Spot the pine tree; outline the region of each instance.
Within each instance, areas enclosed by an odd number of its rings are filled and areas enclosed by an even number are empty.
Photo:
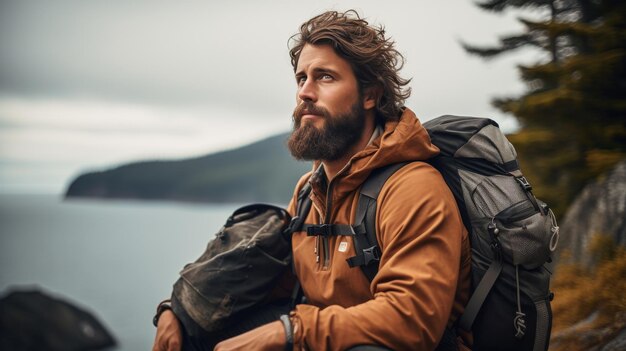
[[[493,99],[492,104],[502,111],[512,114],[518,119],[521,129],[509,137],[518,150],[523,169],[534,186],[536,195],[549,203],[558,215],[563,214],[570,202],[586,183],[602,174],[626,156],[626,2],[618,0],[491,0],[477,5],[486,10],[500,12],[510,8],[542,9],[548,14],[543,21],[520,20],[526,28],[524,33],[501,38],[499,46],[484,48],[463,44],[467,52],[489,59],[525,46],[535,47],[546,56],[542,61],[530,66],[519,66],[521,78],[527,85],[527,90],[522,96]]]

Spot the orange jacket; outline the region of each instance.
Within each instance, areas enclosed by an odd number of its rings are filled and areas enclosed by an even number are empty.
[[[461,313],[469,295],[470,279],[470,253],[467,233],[462,223],[455,200],[440,174],[429,163],[413,162],[398,171],[388,179],[379,196],[376,219],[377,237],[382,250],[378,274],[370,284],[360,268],[350,268],[345,260],[355,255],[352,238],[343,236],[323,237],[309,237],[303,232],[293,233],[294,266],[307,298],[307,304],[298,305],[292,313],[296,348],[315,350],[344,350],[355,345],[374,344],[397,350],[434,350],[447,325],[451,325]],[[360,186],[374,169],[397,162],[425,160],[437,154],[439,150],[430,141],[428,134],[411,110],[405,109],[400,122],[387,122],[384,132],[363,150],[357,153],[334,179],[327,181],[323,172],[309,173],[299,181],[289,208],[290,213],[295,213],[295,197],[308,180],[312,185],[311,197],[313,205],[304,223],[318,224],[325,223],[353,224]]]

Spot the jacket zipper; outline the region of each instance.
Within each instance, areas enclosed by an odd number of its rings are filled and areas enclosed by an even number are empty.
[[[329,236],[322,236],[322,240],[323,262],[322,269],[328,269],[330,264]],[[326,209],[325,215],[323,223],[330,224],[329,221],[331,213],[332,197],[331,198],[332,192],[333,182],[331,181],[329,185],[327,190]]]
[[[322,223],[325,224],[330,224],[332,204],[332,192],[334,184],[335,179],[342,173],[350,166],[351,162],[349,161],[333,178],[329,183],[327,188],[326,201],[326,209],[325,216]],[[322,270],[326,270],[330,267],[331,255],[329,244],[329,236],[322,236],[321,240],[322,244],[322,252],[323,256],[321,262],[322,260]]]

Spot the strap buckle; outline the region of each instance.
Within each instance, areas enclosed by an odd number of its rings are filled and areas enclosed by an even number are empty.
[[[298,222],[299,218],[299,216],[295,216],[293,217],[292,217],[290,222],[283,232],[283,235],[291,235],[296,229],[296,223]]]
[[[529,192],[532,191],[532,187],[525,177],[523,176],[519,177],[515,177],[515,178],[522,187],[524,190]]]
[[[381,252],[379,247],[376,245],[369,248],[364,249],[359,253],[355,256],[351,257],[346,260],[351,268],[358,266],[367,266],[373,262],[377,262],[380,260]]]
[[[307,228],[307,235],[310,236],[325,236],[323,237],[331,236],[333,231],[332,229],[332,225],[330,224],[322,224],[318,225],[312,225]]]
[[[500,244],[498,239],[496,238],[494,238],[490,244],[490,248],[491,248],[494,255],[495,260],[500,261],[502,261],[503,256],[501,244]]]
[[[376,245],[369,248],[365,249],[362,250],[363,253],[364,263],[365,266],[369,265],[371,262],[376,261],[380,261],[381,251],[380,253],[380,248]]]

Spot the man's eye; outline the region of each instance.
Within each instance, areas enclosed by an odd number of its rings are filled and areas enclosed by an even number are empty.
[[[325,80],[332,80],[333,78],[333,77],[327,74],[323,74],[320,78],[320,79]]]
[[[297,77],[296,80],[298,85],[300,85],[304,84],[305,80],[306,82],[306,77]]]

